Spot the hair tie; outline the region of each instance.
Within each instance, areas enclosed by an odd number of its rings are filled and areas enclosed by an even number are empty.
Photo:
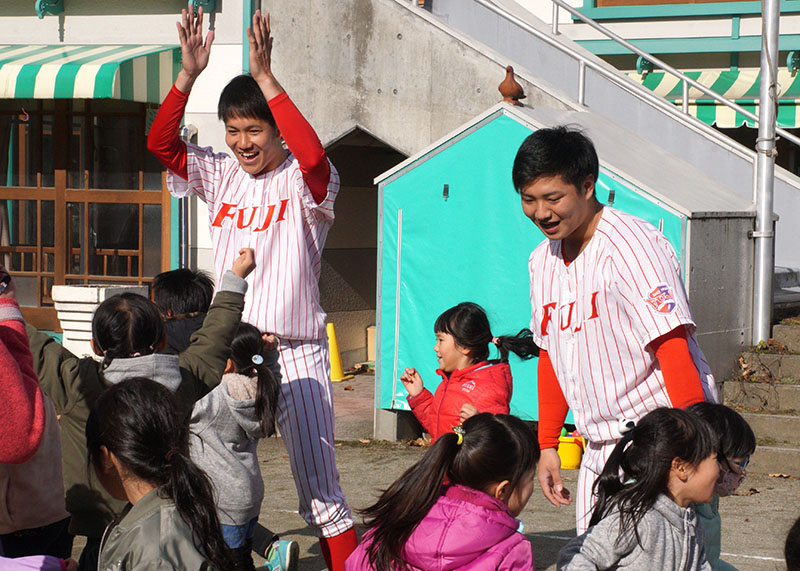
[[[457,445],[461,445],[463,442],[465,434],[465,431],[462,425],[459,425],[452,427],[453,432],[457,435]]]
[[[174,447],[167,451],[165,455],[165,461],[170,462],[175,455],[180,453],[180,449]]]
[[[624,436],[631,432],[636,427],[636,421],[632,419],[621,418],[618,422],[618,430],[620,434]]]
[[[259,354],[256,354],[251,357],[251,361],[256,365],[262,365],[264,361],[263,356]]]
[[[498,346],[500,343],[500,339],[497,337],[493,337],[491,341],[494,345]]]

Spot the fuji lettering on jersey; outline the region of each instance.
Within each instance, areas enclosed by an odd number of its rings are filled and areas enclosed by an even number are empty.
[[[549,327],[551,323],[557,316],[558,320],[558,325],[561,331],[565,331],[572,328],[573,333],[578,333],[582,328],[584,322],[598,318],[597,297],[600,291],[596,291],[591,294],[587,305],[588,309],[583,316],[579,316],[577,310],[575,310],[575,300],[562,305],[556,310],[557,302],[552,302],[544,305],[542,308],[543,317],[541,323],[541,334],[543,337],[549,334]]]
[[[474,381],[470,380],[462,384],[462,391],[467,393],[471,392],[475,389],[476,385]]]
[[[667,284],[661,283],[656,286],[648,295],[644,300],[654,311],[663,314],[670,314],[676,310],[676,302],[671,289]]]
[[[242,207],[228,203],[222,203],[213,222],[211,227],[223,227],[226,219],[230,219],[229,226],[235,225],[237,229],[244,229],[249,228],[254,232],[262,232],[267,230],[273,222],[278,223],[285,220],[289,199],[287,198],[282,200],[277,204],[261,205]],[[276,217],[276,208],[278,212]]]

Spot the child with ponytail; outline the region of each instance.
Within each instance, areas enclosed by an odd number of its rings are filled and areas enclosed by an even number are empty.
[[[117,519],[108,526],[101,542],[98,569],[120,571],[136,569],[170,568],[188,571],[206,569],[227,570],[232,568],[231,557],[222,535],[215,507],[212,486],[207,477],[189,457],[188,428],[182,420],[173,394],[164,386],[149,379],[131,378],[109,388],[96,400],[86,424],[86,438],[89,461],[102,485],[114,498],[128,502]]]
[[[440,368],[435,371],[443,378],[433,395],[423,387],[423,381],[416,369],[407,368],[400,378],[408,393],[407,400],[415,416],[434,441],[471,416],[481,412],[508,414],[512,391],[512,378],[508,358],[510,351],[524,360],[538,355],[539,349],[533,341],[531,332],[525,328],[515,336],[493,337],[486,312],[476,303],[464,302],[447,310],[438,317],[434,326],[436,341],[434,347]],[[489,361],[489,344],[494,345],[499,352],[500,360]]]
[[[631,429],[626,432],[615,447],[595,485],[596,502],[588,531],[572,540],[559,552],[558,569],[567,571],[597,569],[616,569],[650,571],[654,569],[669,569],[677,571],[711,570],[705,554],[703,530],[693,504],[711,502],[719,472],[716,451],[719,443],[710,426],[698,416],[679,409],[659,408],[646,415]]]
[[[280,392],[280,384],[265,363],[265,349],[262,335],[254,325],[241,322],[231,345],[231,352],[221,383],[194,406],[190,426],[191,457],[209,477],[214,487],[218,513],[224,538],[233,555],[236,570],[255,570],[251,553],[254,533],[264,494],[264,485],[256,451],[258,440],[275,434],[277,406]],[[268,555],[268,559],[284,559],[280,567],[286,569],[295,567],[298,551],[296,541],[288,549],[280,549],[280,543]]]
[[[131,377],[148,377],[166,387],[175,394],[181,420],[187,419],[196,401],[218,385],[226,364],[231,342],[241,318],[247,286],[245,279],[255,267],[254,251],[248,248],[241,250],[230,271],[225,273],[201,329],[194,333],[189,348],[178,355],[161,354],[167,342],[162,319],[156,305],[144,296],[126,293],[109,297],[96,309],[92,322],[92,348],[102,360],[98,361],[89,356],[77,357],[47,335],[28,325],[27,331],[35,369],[42,390],[53,402],[60,421],[63,476],[66,493],[66,507],[71,516],[69,532],[88,537],[79,562],[79,571],[94,571],[97,567],[97,554],[103,531],[125,505],[102,489],[91,471],[87,471],[86,420],[95,400],[109,387]]]
[[[409,571],[438,569],[529,570],[535,568],[530,542],[522,535],[520,522],[516,519],[531,497],[539,451],[535,433],[521,420],[515,416],[480,413],[469,418],[453,432],[443,434],[421,460],[410,468],[384,492],[376,503],[362,512],[367,516],[367,531],[361,544],[345,563],[346,571],[386,571],[398,569]]]

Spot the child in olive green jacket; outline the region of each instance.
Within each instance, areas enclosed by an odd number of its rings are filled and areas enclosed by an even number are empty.
[[[219,289],[201,329],[194,334],[189,348],[178,356],[159,354],[167,342],[157,307],[145,297],[133,294],[124,294],[111,297],[98,307],[92,322],[92,347],[103,359],[100,363],[91,358],[78,358],[42,332],[28,326],[34,365],[42,390],[52,399],[60,418],[67,509],[72,516],[70,532],[88,537],[80,569],[95,567],[94,563],[104,529],[125,506],[109,495],[87,467],[85,428],[90,409],[107,387],[132,377],[148,377],[169,388],[176,396],[181,416],[188,416],[194,403],[218,384],[226,365],[232,339],[240,322],[247,285],[244,279],[255,266],[253,249],[243,249],[221,281]]]

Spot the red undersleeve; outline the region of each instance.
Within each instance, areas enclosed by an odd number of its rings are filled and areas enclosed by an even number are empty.
[[[701,402],[705,400],[700,378],[688,347],[685,326],[678,326],[670,332],[656,339],[650,344],[657,357],[663,375],[666,390],[673,407],[678,408],[684,408],[696,402]]]
[[[568,410],[568,405],[559,384],[548,353],[542,349],[539,354],[538,369],[538,393],[539,407],[538,438],[541,449],[558,447],[558,441]]]

